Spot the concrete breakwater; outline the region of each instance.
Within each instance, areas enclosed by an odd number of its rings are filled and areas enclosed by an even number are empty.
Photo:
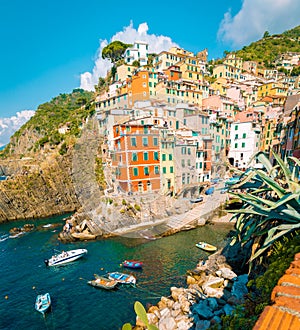
[[[170,330],[207,329],[216,324],[221,324],[221,316],[226,315],[230,315],[238,305],[242,304],[244,300],[244,295],[248,292],[246,285],[248,281],[248,274],[237,275],[226,262],[226,258],[219,251],[209,257],[206,261],[200,260],[195,269],[187,272],[187,288],[183,288],[171,287],[171,292],[169,297],[162,297],[156,306],[152,306],[148,309],[147,314],[149,323],[157,326],[159,330]],[[142,330],[146,329],[145,325],[137,317],[135,330]]]

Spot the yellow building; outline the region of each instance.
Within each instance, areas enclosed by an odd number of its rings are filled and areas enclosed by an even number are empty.
[[[276,82],[274,81],[270,81],[270,82],[263,84],[262,85],[258,87],[258,91],[257,95],[258,99],[260,99],[266,96],[281,96],[286,97],[287,95],[287,88],[281,83]]]
[[[156,89],[156,94],[159,99],[165,100],[169,103],[174,104],[183,102],[186,103],[193,104],[201,106],[202,104],[202,93],[203,93],[201,89],[202,85],[195,83],[191,81],[183,80],[178,81],[167,81],[161,80],[163,81],[158,82]]]
[[[237,57],[235,54],[228,54],[223,62],[223,63],[227,65],[232,66],[241,70],[243,67],[243,62],[242,58]]]
[[[222,95],[226,96],[227,89],[228,83],[226,78],[218,78],[210,85],[213,90],[217,92],[219,92],[220,95]]]
[[[213,70],[213,77],[218,78],[222,78],[239,80],[241,73],[242,73],[242,69],[226,64],[219,64],[221,65],[217,65]]]
[[[137,68],[131,65],[121,64],[123,65],[121,65],[117,67],[117,71],[116,75],[115,80],[118,81],[124,82],[133,75],[133,73],[136,69]]]
[[[199,82],[203,82],[203,73],[204,69],[203,66],[203,62],[198,60],[197,58],[193,56],[194,57],[188,57],[177,63],[177,64],[180,68],[180,70],[182,73],[182,78],[187,80],[191,80]]]

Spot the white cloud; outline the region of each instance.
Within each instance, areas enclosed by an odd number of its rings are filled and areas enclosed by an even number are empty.
[[[143,23],[139,25],[138,29],[134,29],[132,21],[129,26],[124,27],[123,31],[119,31],[111,38],[110,42],[106,40],[100,40],[100,46],[97,52],[97,56],[94,67],[92,73],[86,72],[81,75],[81,83],[80,87],[86,90],[93,90],[95,85],[98,83],[98,77],[105,77],[107,72],[112,66],[111,62],[107,59],[103,60],[101,56],[102,50],[107,44],[111,42],[117,40],[121,41],[125,43],[133,43],[136,41],[143,41],[148,43],[149,47],[149,53],[158,53],[164,50],[169,50],[172,46],[179,46],[172,41],[170,37],[165,36],[161,35],[158,36],[154,34],[148,34],[148,23]]]
[[[31,110],[24,110],[20,112],[18,112],[13,116],[9,118],[0,118],[0,147],[7,144],[8,143],[11,136],[24,124],[34,115],[35,111]]]
[[[240,11],[234,16],[231,15],[231,11],[226,12],[219,28],[218,35],[219,39],[225,43],[235,48],[247,45],[252,42],[262,38],[265,31],[268,31],[271,35],[284,32],[297,26],[300,24],[300,4],[299,0],[243,0],[242,7]]]

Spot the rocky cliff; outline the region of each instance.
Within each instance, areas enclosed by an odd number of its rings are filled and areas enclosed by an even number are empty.
[[[64,156],[56,155],[50,155],[42,160],[28,158],[22,159],[11,159],[0,162],[2,170],[8,175],[8,179],[0,182],[0,222],[22,219],[40,218],[69,212],[73,212],[79,207],[79,203],[75,193],[70,171],[72,157],[69,155]]]

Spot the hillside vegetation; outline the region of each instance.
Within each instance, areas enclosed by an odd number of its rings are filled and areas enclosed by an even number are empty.
[[[300,52],[300,25],[294,28],[281,34],[272,35],[270,36],[267,31],[263,38],[244,47],[240,50],[234,52],[236,55],[246,61],[256,61],[262,66],[269,68],[273,67],[273,63],[278,56],[279,55],[288,52]]]
[[[32,118],[26,123],[12,136],[9,144],[2,154],[2,158],[9,155],[25,155],[29,153],[34,153],[38,151],[47,144],[51,148],[59,147],[62,154],[66,151],[67,145],[75,138],[79,136],[81,126],[87,117],[94,112],[91,102],[94,97],[94,93],[86,91],[82,89],[75,89],[69,94],[61,94],[50,101],[40,105]],[[63,126],[68,127],[68,131],[64,134],[59,133],[58,128]]]

